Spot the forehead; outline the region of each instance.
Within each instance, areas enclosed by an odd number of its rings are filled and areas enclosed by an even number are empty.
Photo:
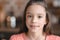
[[[35,5],[32,5],[28,7],[26,12],[29,13],[35,13],[33,14],[37,13],[42,14],[46,14],[46,11],[44,7],[43,6],[34,4]]]

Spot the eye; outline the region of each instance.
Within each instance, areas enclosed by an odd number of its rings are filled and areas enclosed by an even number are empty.
[[[33,17],[31,15],[27,15],[28,19],[29,18]]]
[[[42,16],[38,16],[38,18],[42,18]]]

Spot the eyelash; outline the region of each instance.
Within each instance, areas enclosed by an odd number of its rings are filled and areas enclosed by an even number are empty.
[[[29,15],[27,17],[31,18],[33,16]]]
[[[29,18],[33,17],[31,15],[27,15],[28,19]],[[42,18],[42,16],[38,16],[38,18]]]
[[[42,18],[42,16],[38,16],[38,18]]]

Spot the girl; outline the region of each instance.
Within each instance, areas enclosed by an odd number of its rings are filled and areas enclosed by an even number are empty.
[[[44,2],[46,1],[40,0],[33,0],[29,1],[25,9],[24,14],[24,32],[23,33],[11,36],[10,40],[60,40],[60,37],[56,36],[51,34],[51,28],[50,15],[48,12],[48,8],[46,3]]]

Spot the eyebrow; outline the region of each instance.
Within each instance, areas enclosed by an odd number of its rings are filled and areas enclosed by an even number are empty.
[[[32,13],[28,11],[28,12],[25,13],[27,14],[32,14]],[[41,13],[37,13],[37,15],[44,15]]]
[[[28,11],[29,12],[25,12],[28,14],[32,13]]]
[[[39,14],[38,12],[38,15],[42,15],[44,14]]]

